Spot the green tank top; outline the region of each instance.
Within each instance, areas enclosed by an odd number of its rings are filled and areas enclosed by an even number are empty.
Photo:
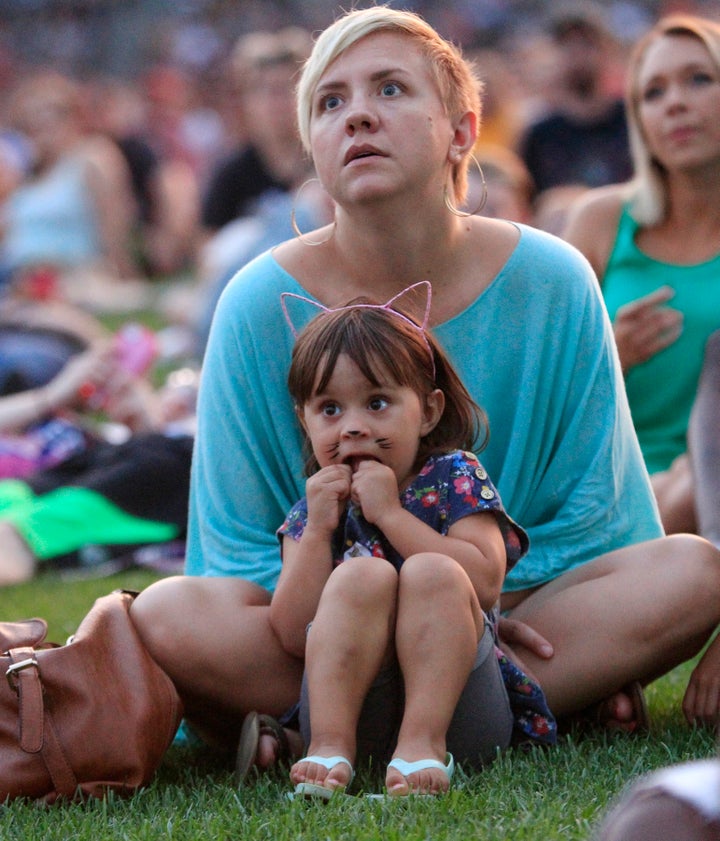
[[[693,265],[680,265],[661,262],[644,255],[634,243],[638,225],[625,208],[621,213],[617,236],[602,283],[603,293],[610,318],[614,321],[617,310],[625,304],[648,294],[662,286],[668,285],[675,290],[675,296],[668,302],[668,306],[680,310],[684,317],[683,332],[676,342],[647,361],[631,368],[626,374],[626,387],[632,415],[645,461],[650,473],[667,469],[675,457],[685,452],[688,421],[700,374],[705,344],[710,334],[720,327],[720,242],[717,255],[709,261]]]

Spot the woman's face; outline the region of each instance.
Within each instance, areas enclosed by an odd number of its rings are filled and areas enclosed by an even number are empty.
[[[649,46],[644,55],[638,72],[639,94],[638,114],[645,138],[652,155],[668,170],[704,165],[710,162],[720,162],[720,73],[703,43],[697,38],[686,35],[662,36]]]
[[[332,63],[321,77],[313,96],[310,135],[313,158],[318,175],[328,193],[341,205],[367,202],[395,195],[411,195],[411,190],[419,190],[418,196],[441,196],[448,176],[449,156],[455,132],[446,113],[426,58],[412,39],[405,34],[381,31],[369,35],[352,45]]]

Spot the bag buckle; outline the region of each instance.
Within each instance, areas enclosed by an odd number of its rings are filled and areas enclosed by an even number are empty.
[[[39,668],[37,660],[33,657],[11,664],[6,671],[6,678],[11,689],[17,694],[19,693],[16,676],[15,673],[31,667]]]

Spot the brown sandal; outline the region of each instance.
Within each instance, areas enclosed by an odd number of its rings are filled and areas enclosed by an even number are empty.
[[[650,719],[643,687],[639,681],[632,681],[621,688],[620,692],[628,696],[632,706],[633,712],[632,727],[628,732],[637,733],[647,733],[650,729]]]
[[[638,681],[632,681],[619,689],[617,694],[626,695],[630,701],[633,713],[631,721],[613,724],[601,713],[608,698],[573,714],[563,717],[562,722],[562,728],[565,732],[574,727],[584,730],[591,728],[603,728],[623,730],[628,733],[637,734],[647,733],[650,728],[650,719],[642,684]]]
[[[277,720],[271,716],[252,711],[244,719],[239,739],[235,767],[235,779],[237,785],[241,785],[246,779],[251,770],[255,766],[261,735],[271,735],[278,742],[277,762],[292,758],[292,753],[286,732]]]

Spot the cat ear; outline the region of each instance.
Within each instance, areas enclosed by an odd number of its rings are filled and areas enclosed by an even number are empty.
[[[420,326],[423,331],[427,329],[431,307],[432,297],[432,287],[430,281],[420,281],[409,286],[387,301],[382,308],[387,309],[392,309],[391,305],[404,296],[414,290],[422,286],[426,286],[426,305],[423,320]]]
[[[285,319],[294,337],[297,338],[299,332],[293,323],[289,313],[286,301],[287,298],[293,298],[313,306],[322,312],[329,312],[329,309],[323,305],[307,297],[293,293],[285,292],[286,293],[281,293],[280,298],[281,305]]]

